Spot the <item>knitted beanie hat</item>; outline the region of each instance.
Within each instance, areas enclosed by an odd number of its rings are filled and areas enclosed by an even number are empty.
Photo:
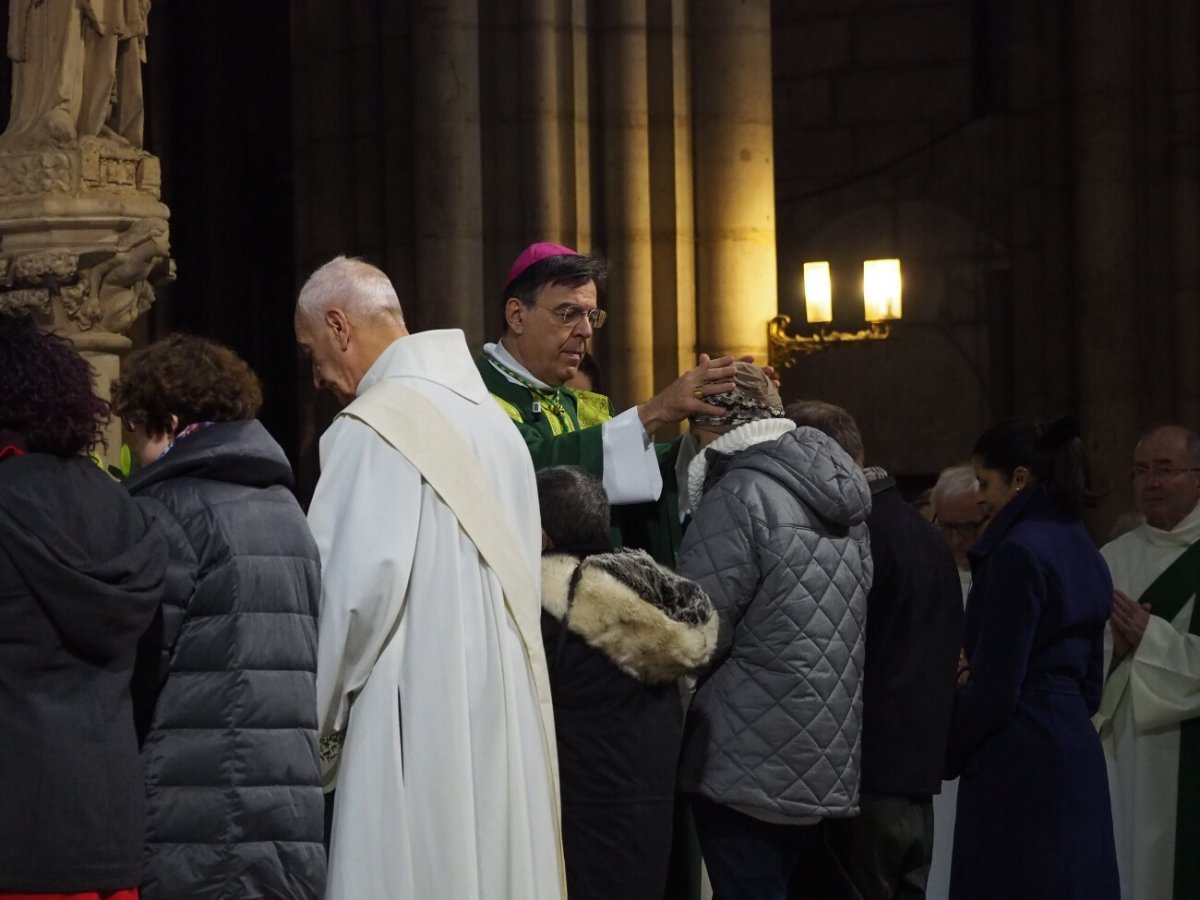
[[[732,391],[711,395],[704,399],[711,404],[724,407],[726,411],[723,416],[698,415],[692,418],[693,423],[710,431],[725,432],[751,421],[770,418],[783,418],[784,410],[778,390],[773,380],[764,373],[759,366],[739,360],[735,365],[735,387]]]

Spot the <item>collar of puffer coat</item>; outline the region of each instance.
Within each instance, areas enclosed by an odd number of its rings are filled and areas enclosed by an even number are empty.
[[[732,455],[757,444],[775,440],[796,428],[794,421],[784,418],[755,420],[738,427],[720,436],[694,457],[688,467],[688,498],[690,509],[693,513],[698,509],[704,491],[710,464],[714,458]]]
[[[629,675],[649,683],[664,683],[703,666],[714,653],[719,623],[710,599],[698,585],[657,564],[647,552],[639,550],[621,550],[581,558],[566,554],[551,553],[543,556],[542,601],[544,610],[605,655]]]

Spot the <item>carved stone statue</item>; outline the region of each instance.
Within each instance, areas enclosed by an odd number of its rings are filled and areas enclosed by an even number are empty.
[[[14,65],[11,114],[8,128],[0,139],[0,146],[71,146],[87,135],[111,139],[138,148],[142,146],[144,110],[141,76],[150,0],[10,0],[8,54]]]
[[[144,61],[150,0],[9,0],[8,54],[13,64],[10,124],[0,137],[0,312],[32,315],[44,326],[68,335],[93,366],[98,391],[103,396],[120,369],[120,355],[132,345],[124,333],[155,299],[155,284],[174,279],[174,262],[170,259],[168,209],[160,200],[161,173],[158,159],[142,148],[144,111],[141,70]],[[107,436],[110,454],[121,447],[120,425],[114,422]]]

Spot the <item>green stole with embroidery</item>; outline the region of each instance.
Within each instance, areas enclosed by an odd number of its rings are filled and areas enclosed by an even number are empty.
[[[587,427],[576,393],[566,388],[550,389],[533,387],[515,381],[505,375],[506,367],[484,355],[477,360],[477,366],[485,385],[496,402],[515,423],[526,442],[536,469],[557,465],[578,465],[601,478],[603,473],[603,443],[600,429]]]
[[[1196,717],[1181,722],[1175,848],[1174,897],[1200,897],[1200,718]],[[1194,543],[1143,592],[1138,601],[1151,604],[1152,614],[1172,622],[1192,596],[1198,596],[1192,611],[1189,634],[1200,635],[1200,575],[1200,541]]]
[[[609,397],[597,393],[560,388],[555,391],[539,388],[485,354],[477,360],[477,366],[485,385],[494,399],[521,432],[529,448],[535,469],[558,465],[578,465],[598,477],[603,477],[603,447],[601,425],[614,417]],[[668,444],[655,444],[664,486],[660,500],[613,507],[616,545],[646,549],[660,563],[673,568],[681,534],[678,512],[674,465],[680,438]],[[520,381],[506,377],[504,372],[508,372]]]

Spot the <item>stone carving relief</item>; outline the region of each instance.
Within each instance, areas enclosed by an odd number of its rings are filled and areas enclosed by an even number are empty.
[[[115,251],[86,270],[84,279],[87,289],[75,320],[82,326],[85,321],[113,333],[124,333],[139,315],[148,310],[155,298],[153,282],[174,279],[174,264],[169,255],[168,228],[166,220],[149,218],[139,221],[118,239]]]
[[[0,259],[0,313],[22,313],[47,318],[52,316],[56,300],[68,321],[80,331],[98,330],[115,334],[123,333],[155,300],[154,283],[172,280],[175,276],[168,240],[168,225],[164,219],[147,218],[140,220],[109,243],[79,252],[64,250],[43,250]]]
[[[48,148],[7,142],[0,135],[0,197],[20,197],[43,194],[73,194],[83,191],[100,191],[110,193],[141,192],[157,199],[161,191],[161,168],[157,158],[142,150],[106,138],[84,137],[72,148]]]
[[[43,153],[17,155],[0,154],[0,194],[7,196],[18,196],[54,192],[67,192],[71,186],[72,169],[70,157],[63,152],[52,151]]]

